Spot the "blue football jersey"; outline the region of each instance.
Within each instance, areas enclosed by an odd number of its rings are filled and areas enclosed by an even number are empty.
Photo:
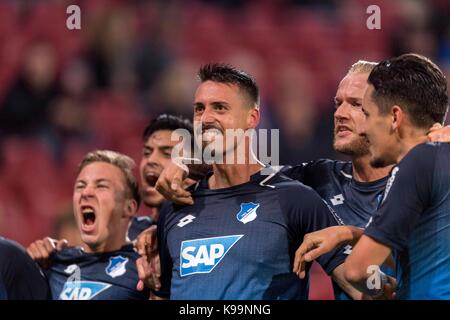
[[[362,228],[365,228],[370,219],[377,210],[380,204],[388,177],[378,180],[370,182],[359,182],[353,179],[352,174],[352,163],[348,161],[342,161],[325,159],[321,159],[292,167],[286,165],[282,170],[283,173],[292,179],[299,181],[313,188],[322,198],[335,212],[339,224],[344,225],[351,225]],[[333,282],[333,287],[336,300],[348,300],[352,298],[342,290],[337,283]],[[351,246],[347,246],[344,251],[345,254],[351,254]],[[389,274],[393,274],[393,272],[384,266],[382,270]]]
[[[140,233],[147,229],[148,228],[152,225],[156,223],[155,222],[150,216],[136,216],[131,219],[129,227],[127,236],[130,241],[132,241],[136,239]]]
[[[102,253],[86,253],[79,247],[68,247],[53,255],[51,261],[51,266],[46,271],[46,273],[51,290],[53,299],[68,300],[143,300],[149,298],[149,292],[147,289],[141,292],[137,291],[136,287],[138,280],[138,276],[135,262],[139,256],[133,249],[132,244],[127,244],[117,251]]]
[[[395,251],[397,277],[397,299],[450,299],[450,143],[428,143],[416,146],[393,168],[387,185],[383,201],[380,208],[365,231],[366,235],[390,247]]]
[[[156,293],[175,299],[308,299],[308,279],[301,280],[291,271],[295,252],[302,241],[304,234],[337,224],[336,220],[319,195],[310,188],[279,173],[274,173],[268,176],[258,173],[253,175],[249,182],[228,188],[218,189],[208,189],[207,177],[193,187],[194,206],[167,205],[161,212],[158,229],[162,274],[162,290]],[[330,273],[346,259],[341,249],[319,257],[318,261],[327,273]]]

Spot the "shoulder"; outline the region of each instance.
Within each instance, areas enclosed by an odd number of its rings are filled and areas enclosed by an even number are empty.
[[[296,180],[294,180],[286,176],[282,173],[278,173],[274,178],[273,184],[277,193],[283,202],[292,203],[290,204],[310,202],[321,201],[320,196],[310,187]]]
[[[82,247],[66,247],[60,251],[54,253],[53,258],[53,260],[58,261],[68,261],[74,259],[78,259],[82,258],[87,255],[86,254],[83,249]]]
[[[18,253],[25,253],[24,249],[21,245],[14,241],[0,237],[0,252],[3,260],[4,259],[13,257]]]
[[[430,156],[434,158],[438,153],[445,152],[450,150],[450,143],[431,142],[427,143],[423,143],[416,146],[410,150],[404,158],[404,160],[425,162],[426,158]]]

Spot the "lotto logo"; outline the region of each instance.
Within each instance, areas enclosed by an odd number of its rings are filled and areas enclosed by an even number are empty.
[[[176,225],[181,228],[182,227],[183,227],[188,224],[192,222],[196,217],[190,214],[186,216],[179,220],[179,223]]]
[[[340,205],[344,203],[344,198],[342,194],[338,194],[340,195],[337,195],[332,198],[330,198],[330,200],[334,207],[335,206]]]
[[[181,250],[180,254],[181,258],[180,265],[180,272],[181,276],[185,276],[197,273],[209,273],[217,266],[231,248],[243,235],[233,235],[229,236],[217,237],[183,241],[181,245]]]

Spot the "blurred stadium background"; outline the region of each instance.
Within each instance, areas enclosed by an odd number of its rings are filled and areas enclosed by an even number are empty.
[[[293,164],[322,157],[343,158],[332,150],[333,99],[338,83],[352,63],[360,59],[375,61],[406,52],[416,52],[428,56],[450,75],[450,0],[351,1],[330,0],[190,1],[120,1],[108,0],[58,1],[0,0],[0,235],[16,240],[25,245],[36,239],[49,235],[60,236],[71,212],[71,195],[76,166],[86,152],[99,148],[116,150],[130,155],[138,162],[140,158],[143,128],[157,113],[168,112],[191,117],[192,99],[196,84],[195,74],[200,64],[208,62],[227,62],[244,69],[256,76],[262,93],[262,128],[280,128],[280,161],[285,164]],[[317,299],[332,299],[329,281],[315,268],[311,297]],[[81,7],[81,31],[66,29],[66,7],[75,3]],[[373,3],[381,7],[381,30],[367,30],[366,25],[366,8]]]

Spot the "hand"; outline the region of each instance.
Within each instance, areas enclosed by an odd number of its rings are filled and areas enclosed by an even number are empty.
[[[430,142],[450,142],[450,125],[448,125],[444,127],[440,124],[439,123],[435,123],[430,129],[430,130],[427,135]]]
[[[314,232],[305,235],[303,242],[297,250],[295,256],[293,267],[293,272],[297,274],[302,280],[306,274],[305,270],[307,262],[310,262],[340,246],[350,237],[347,226],[334,226]]]
[[[396,279],[392,277],[388,276],[387,275],[388,281],[388,282],[384,285],[383,292],[380,296],[373,297],[369,295],[363,293],[362,298],[362,300],[395,300],[396,298],[396,293],[395,293],[397,285]]]
[[[146,256],[142,256],[136,260],[136,264],[138,272],[138,276],[139,280],[136,287],[138,291],[142,291],[145,286],[154,290],[158,290],[161,288],[160,275],[161,277],[160,266],[160,262],[159,255],[155,255],[154,257],[150,258]]]
[[[157,181],[155,186],[158,192],[160,192],[166,199],[171,201],[177,204],[186,205],[191,205],[194,203],[191,194],[183,188],[184,184],[183,183],[187,176],[187,171],[183,170],[181,166],[178,165],[173,162],[171,162],[161,173]]]
[[[57,240],[49,237],[45,238],[34,242],[27,248],[27,252],[33,260],[40,264],[42,267],[47,268],[49,264],[49,259],[51,254],[55,252],[60,251],[65,248],[68,244],[66,239]]]
[[[157,225],[151,225],[150,227],[141,232],[133,242],[135,248],[140,256],[151,256],[158,252],[157,239]]]
[[[156,225],[153,225],[142,232],[137,238],[134,243],[134,245],[141,257],[136,262],[139,280],[137,286],[137,290],[142,291],[145,285],[146,286],[158,291],[161,286],[160,279],[160,264],[157,240],[157,229]]]

